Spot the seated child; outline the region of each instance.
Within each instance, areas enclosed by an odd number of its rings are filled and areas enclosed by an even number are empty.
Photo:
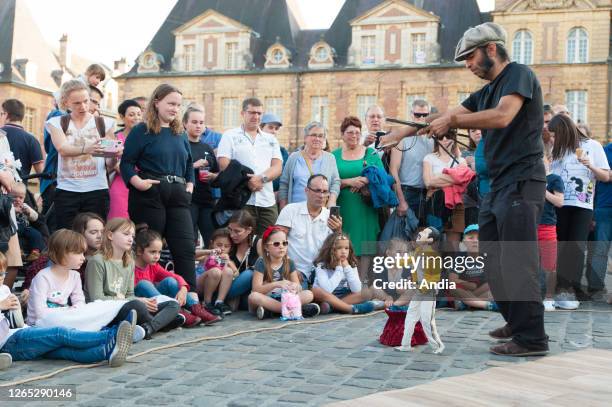
[[[367,287],[362,290],[362,295],[364,300],[369,300],[373,299],[383,301],[386,309],[392,306],[404,306],[408,304],[413,293],[413,290],[395,288],[391,288],[384,284],[383,288]],[[375,279],[385,283],[397,283],[406,282],[411,280],[411,268],[410,263],[406,264],[402,262],[399,264],[394,263],[393,267],[388,268],[383,264],[384,270],[379,274],[375,274]],[[410,242],[397,238],[389,240],[385,254],[388,258],[395,258],[398,254],[402,257],[409,252],[410,246]]]
[[[27,255],[26,261],[30,262],[39,258],[41,253],[46,247],[42,233],[32,225],[39,219],[39,213],[24,202],[26,195],[26,185],[22,183],[16,183],[13,187],[10,194],[13,199],[13,204],[15,211],[18,229],[18,234],[22,249]]]
[[[456,283],[456,289],[449,290],[449,295],[454,297],[455,309],[459,310],[463,310],[469,307],[486,310],[494,311],[498,310],[496,303],[494,302],[486,280],[484,267],[480,267],[478,262],[474,262],[474,267],[467,269],[461,273],[451,270],[449,280]],[[479,254],[478,225],[474,224],[467,226],[464,232],[463,243],[466,246],[467,256],[471,256],[475,259]]]
[[[202,295],[207,308],[209,310],[217,315],[227,315],[231,314],[231,308],[224,302],[231,286],[232,282],[239,274],[238,270],[234,262],[230,260],[229,255],[233,245],[228,229],[224,228],[215,230],[212,235],[210,244],[211,248],[202,260],[203,265],[202,269],[202,273],[197,276],[197,292]],[[212,300],[214,292],[217,292],[216,300],[213,306]]]
[[[342,313],[358,314],[371,312],[377,308],[385,307],[383,301],[363,301],[361,290],[362,286],[357,269],[357,261],[352,244],[348,236],[341,233],[329,235],[324,242],[319,254],[315,260],[315,278],[312,291],[316,302],[321,302],[321,313],[328,313],[333,309]]]
[[[263,234],[262,239],[262,246],[264,255],[257,260],[254,266],[255,271],[252,281],[252,291],[248,298],[249,311],[256,313],[258,319],[263,319],[273,313],[280,314],[282,309],[281,304],[281,294],[283,289],[291,289],[297,292],[302,305],[302,316],[307,317],[313,317],[319,314],[321,308],[316,304],[312,304],[313,294],[310,290],[303,290],[300,281],[294,262],[288,258],[287,252],[288,248],[287,234],[280,226],[269,226]]]
[[[139,297],[151,298],[163,295],[176,299],[181,307],[180,314],[185,317],[185,327],[197,326],[202,321],[207,325],[217,322],[221,319],[207,311],[199,302],[195,293],[189,293],[189,286],[180,275],[167,271],[158,264],[162,247],[162,238],[157,232],[146,227],[140,227],[136,236],[135,279],[134,294]]]
[[[84,271],[87,263],[87,259],[97,253],[100,248],[102,239],[102,234],[104,227],[104,222],[99,215],[89,212],[78,213],[74,220],[72,230],[84,236],[87,243],[87,249],[85,252],[85,260],[81,266],[77,271],[79,272],[82,284],[84,284]],[[29,291],[32,280],[40,271],[50,266],[51,262],[47,254],[43,254],[37,260],[30,264],[26,271],[25,279],[22,286],[23,290],[20,297],[22,303],[27,303],[29,296]]]
[[[101,251],[89,259],[86,270],[86,297],[89,302],[99,300],[129,300],[119,312],[116,319],[122,319],[133,309],[137,311],[139,327],[144,328],[141,332],[145,339],[151,339],[152,335],[163,328],[167,330],[179,327],[185,322],[185,317],[179,314],[179,305],[177,301],[172,300],[159,303],[153,298],[136,297],[134,293],[134,263],[131,253],[135,226],[129,219],[121,218],[114,218],[107,223],[104,230]]]

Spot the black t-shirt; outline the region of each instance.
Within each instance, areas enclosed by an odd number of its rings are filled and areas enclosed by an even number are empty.
[[[517,94],[524,97],[523,105],[512,121],[506,128],[496,129],[483,129],[484,150],[491,184],[491,190],[496,191],[503,187],[518,181],[531,180],[546,181],[545,170],[543,162],[543,145],[541,134],[543,123],[543,105],[541,88],[538,80],[532,70],[526,66],[513,62],[508,64],[500,74],[491,82],[478,91],[470,95],[462,104],[467,109],[474,112],[495,108],[502,97],[513,94]]]
[[[247,269],[252,269],[259,256],[257,252],[257,244],[260,237],[254,236],[256,237],[251,237],[252,243],[247,256],[241,261],[237,259],[235,247],[230,253],[230,260],[234,262],[240,273],[241,273]]]
[[[40,144],[34,136],[26,131],[21,126],[10,124],[8,124],[1,128],[6,132],[6,136],[9,143],[10,149],[14,156],[15,160],[20,160],[22,167],[20,171],[21,176],[26,176],[30,174],[33,164],[39,162],[43,161],[42,153]]]
[[[211,172],[218,173],[219,169],[213,148],[208,144],[201,142],[195,142],[189,141],[191,149],[192,159],[194,163],[200,159],[207,159]],[[198,175],[199,169],[194,169],[195,177],[194,191],[192,197],[192,203],[195,203],[199,205],[211,207],[214,206],[214,201],[210,185],[207,181],[206,183],[199,181]]]
[[[450,272],[456,274],[461,280],[477,284],[478,287],[487,282],[485,270],[477,260],[476,260],[479,254],[464,252],[457,252],[455,256],[457,259],[456,264],[463,264],[463,268],[460,273],[459,270],[450,270]],[[460,263],[458,258],[462,258]]]
[[[556,225],[557,221],[556,216],[555,206],[546,200],[541,216],[539,224],[542,225]],[[554,174],[550,174],[546,176],[547,184],[547,190],[552,193],[559,192],[564,193],[564,184],[562,178],[558,175]]]

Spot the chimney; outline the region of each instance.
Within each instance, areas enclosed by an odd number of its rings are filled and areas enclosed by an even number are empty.
[[[124,57],[119,60],[114,61],[114,69],[115,73],[119,75],[123,74],[127,72],[127,62],[125,57]]]
[[[63,34],[60,40],[59,60],[61,68],[65,69],[71,66],[71,54],[69,42],[67,34]]]

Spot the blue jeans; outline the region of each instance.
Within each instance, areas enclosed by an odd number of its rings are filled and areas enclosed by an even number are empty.
[[[134,292],[137,297],[143,297],[150,298],[162,294],[174,299],[180,288],[177,280],[171,277],[167,277],[159,283],[155,284],[147,280],[142,280],[134,287]],[[190,295],[186,295],[186,307],[190,308],[191,306],[195,305],[199,302],[190,296]]]
[[[227,296],[227,299],[231,299],[237,297],[250,293],[252,286],[252,279],[254,271],[250,269],[246,269],[246,270],[239,274],[239,276],[233,281]]]
[[[116,333],[116,327],[97,332],[87,332],[65,327],[43,328],[32,327],[19,330],[10,337],[0,351],[11,354],[13,360],[33,360],[42,357],[52,359],[62,359],[74,361],[80,363],[94,363],[107,359],[109,350],[108,344]]]
[[[589,291],[597,291],[605,289],[605,279],[609,255],[610,247],[612,239],[612,207],[606,207],[602,208],[596,208],[594,212],[595,227],[594,236],[594,241],[589,242],[589,247],[586,276],[587,278]]]

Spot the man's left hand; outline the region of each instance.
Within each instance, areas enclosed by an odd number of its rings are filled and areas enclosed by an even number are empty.
[[[264,185],[263,182],[262,177],[259,175],[250,174],[248,175],[249,179],[248,184],[249,189],[253,192],[256,192],[262,190]]]

